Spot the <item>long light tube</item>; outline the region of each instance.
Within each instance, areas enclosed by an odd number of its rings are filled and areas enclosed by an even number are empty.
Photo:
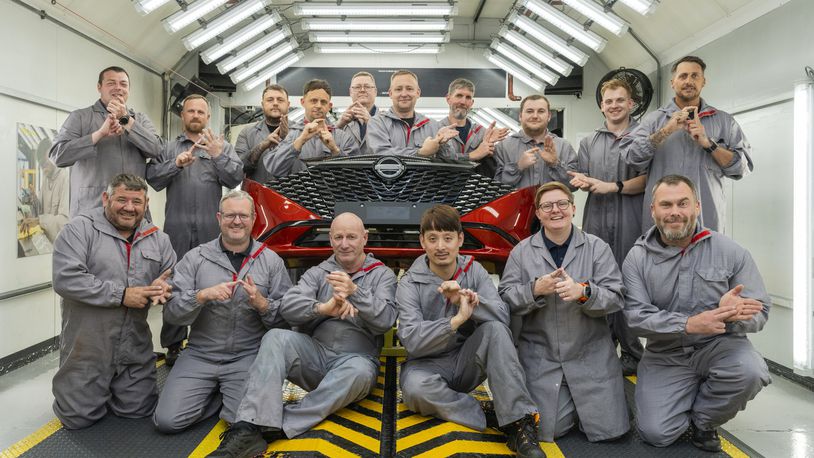
[[[443,51],[443,45],[433,44],[415,44],[411,45],[407,44],[402,45],[393,43],[387,44],[367,44],[322,43],[314,45],[313,49],[315,53],[332,54],[425,54],[437,54]]]
[[[221,74],[225,74],[242,64],[259,55],[267,49],[282,41],[291,34],[287,26],[283,28],[275,31],[265,36],[246,47],[242,49],[236,54],[218,63],[217,67]],[[297,42],[291,39],[290,46],[286,48],[290,51],[297,47]]]
[[[309,41],[314,42],[345,43],[444,43],[449,41],[449,33],[397,33],[375,32],[309,32]]]
[[[511,74],[516,78],[535,90],[539,92],[543,92],[546,86],[545,83],[535,79],[533,75],[508,61],[504,58],[489,51],[485,53],[486,58],[495,65],[507,72]]]
[[[404,20],[369,18],[355,18],[343,20],[330,18],[310,18],[301,20],[301,26],[303,30],[308,31],[429,31],[450,31],[453,25],[453,20],[437,19]]]
[[[528,73],[542,79],[550,85],[555,85],[559,78],[556,74],[547,69],[543,68],[539,63],[533,61],[520,51],[508,45],[497,40],[492,41],[491,48],[508,59],[509,61],[518,65],[525,69]]]
[[[524,51],[530,56],[536,59],[560,74],[567,77],[573,69],[573,66],[560,59],[556,58],[552,53],[532,42],[519,33],[504,26],[499,32],[500,36]]]
[[[499,110],[492,108],[483,108],[482,110],[487,113],[499,123],[504,125],[516,132],[520,129],[518,122]]]
[[[162,20],[165,29],[170,33],[174,33],[199,19],[227,2],[229,0],[198,0],[187,6],[185,10],[181,10]]]
[[[237,5],[230,8],[216,18],[209,22],[205,26],[186,36],[182,41],[186,48],[191,51],[197,48],[218,35],[226,31],[250,16],[260,11],[268,5],[271,0],[244,0]]]
[[[165,4],[169,2],[169,0],[137,0],[134,5],[135,9],[142,15],[147,15]]]
[[[244,88],[248,91],[279,73],[281,71],[289,67],[299,60],[303,57],[303,53],[297,52],[287,56],[283,59],[272,65],[260,71],[258,75],[248,80],[244,84]]]
[[[280,22],[281,18],[275,10],[271,15],[264,16],[252,22],[237,32],[227,37],[219,44],[214,45],[208,48],[200,54],[204,62],[208,64],[227,54],[274,25]]]
[[[566,33],[598,53],[602,51],[606,44],[606,40],[590,30],[586,30],[584,26],[549,4],[536,0],[520,0],[519,4],[523,6],[546,21],[559,28]]]
[[[561,0],[565,3],[583,15],[590,19],[596,24],[604,28],[614,34],[620,36],[627,32],[629,25],[623,20],[611,12],[605,10],[592,0]]]
[[[812,333],[812,313],[814,313],[814,297],[812,293],[813,256],[812,242],[814,225],[812,225],[812,205],[814,201],[812,190],[812,182],[814,175],[812,156],[814,152],[814,82],[808,81],[795,84],[794,95],[794,122],[793,221],[793,347],[794,372],[805,375],[814,375],[814,337]]]
[[[238,83],[242,81],[263,69],[297,48],[296,41],[293,40],[286,42],[252,61],[245,67],[231,73],[230,77],[234,83]]]
[[[655,0],[618,0],[623,4],[624,4],[638,13],[642,15],[647,15],[653,12],[656,8],[656,4]]]
[[[424,16],[457,16],[457,6],[444,2],[404,3],[400,2],[386,3],[351,3],[343,2],[340,6],[335,3],[323,3],[307,2],[294,5],[294,14],[301,16],[382,16],[390,17],[399,16],[419,17]]]
[[[291,110],[288,114],[288,119],[289,123],[293,123],[298,121],[304,117],[305,111],[303,108],[298,108]]]
[[[564,40],[552,32],[546,29],[536,22],[525,16],[513,12],[507,20],[526,33],[552,49],[564,57],[580,66],[584,66],[587,62],[589,57],[585,52],[575,47],[570,45]]]

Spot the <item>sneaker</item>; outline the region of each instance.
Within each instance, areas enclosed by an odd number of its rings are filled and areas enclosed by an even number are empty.
[[[181,343],[177,343],[169,346],[168,347],[165,357],[165,361],[166,365],[170,367],[174,366],[174,365],[178,358],[182,349]]]
[[[483,400],[485,401],[480,401],[480,405],[485,415],[487,427],[492,428],[498,430],[500,429],[498,421],[496,415],[493,401],[489,400]]]
[[[639,360],[635,358],[632,354],[622,351],[620,358],[620,362],[622,366],[624,376],[637,375],[637,368]]]
[[[250,458],[263,455],[267,447],[267,443],[263,438],[260,431],[256,426],[249,423],[240,422],[232,425],[219,436],[222,440],[217,449],[207,456],[211,458]]]
[[[537,437],[536,415],[528,415],[521,419],[502,428],[508,437],[507,445],[509,449],[516,453],[518,457],[525,458],[546,458],[546,455],[540,447]]]
[[[711,452],[718,452],[722,451],[721,443],[716,429],[710,430],[702,430],[697,427],[693,427],[692,444],[699,449]]]

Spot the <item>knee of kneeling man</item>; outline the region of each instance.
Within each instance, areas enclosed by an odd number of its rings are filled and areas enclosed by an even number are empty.
[[[86,428],[91,426],[97,422],[97,419],[93,419],[81,417],[58,417],[63,426],[67,430],[77,430]]]
[[[175,434],[184,430],[187,425],[182,425],[170,415],[163,414],[157,409],[153,416],[153,423],[157,431],[166,434]]]
[[[507,337],[510,341],[511,337],[509,328],[503,323],[498,321],[488,321],[479,325],[479,328],[483,328],[483,333],[491,338],[496,338]]]
[[[261,347],[266,346],[270,346],[273,348],[277,348],[287,340],[288,334],[293,331],[282,329],[271,329],[263,335],[261,342]]]
[[[658,447],[665,447],[670,445],[679,438],[684,431],[678,432],[678,434],[668,432],[657,428],[653,423],[647,422],[638,424],[637,427],[639,434],[643,441],[651,445]]]
[[[767,366],[765,364],[746,366],[742,374],[742,381],[745,389],[750,390],[756,393],[766,386],[771,383],[771,378]]]

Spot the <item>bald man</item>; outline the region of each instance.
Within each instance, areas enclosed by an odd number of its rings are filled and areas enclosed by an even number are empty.
[[[298,284],[283,297],[280,312],[285,320],[297,328],[299,332],[272,328],[264,337],[258,356],[250,370],[244,394],[237,413],[237,422],[231,425],[218,449],[210,457],[254,456],[266,450],[267,444],[279,439],[296,437],[318,424],[332,413],[353,402],[363,399],[375,385],[378,372],[378,360],[383,334],[393,326],[397,315],[394,300],[396,278],[391,270],[364,250],[368,237],[362,221],[354,214],[342,213],[333,220],[330,230],[330,241],[334,254],[325,261],[305,272]],[[298,404],[284,405],[281,394],[285,378],[309,392]]]

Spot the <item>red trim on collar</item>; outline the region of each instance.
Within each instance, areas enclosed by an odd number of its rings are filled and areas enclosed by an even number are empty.
[[[685,254],[686,250],[689,246],[694,244],[696,243],[703,238],[711,234],[711,230],[705,229],[692,237],[690,244],[688,247],[681,250],[681,255],[683,256]]]
[[[708,109],[708,110],[698,113],[698,119],[706,117],[711,116],[717,113],[717,110],[713,109]]]
[[[430,120],[431,119],[427,118],[418,123],[413,125],[412,130],[415,130],[421,127],[429,122]]]
[[[158,231],[158,227],[154,226],[142,233],[137,232],[134,238],[134,241],[140,237],[145,237],[153,233]]]
[[[356,274],[360,272],[364,272],[366,273],[372,270],[377,267],[382,266],[384,266],[384,262],[378,261],[366,267],[363,267],[349,274],[351,277]]]
[[[467,263],[464,267],[458,269],[452,279],[457,280],[459,276],[463,273],[466,273],[472,265],[474,261],[474,257],[470,257],[469,261]]]

